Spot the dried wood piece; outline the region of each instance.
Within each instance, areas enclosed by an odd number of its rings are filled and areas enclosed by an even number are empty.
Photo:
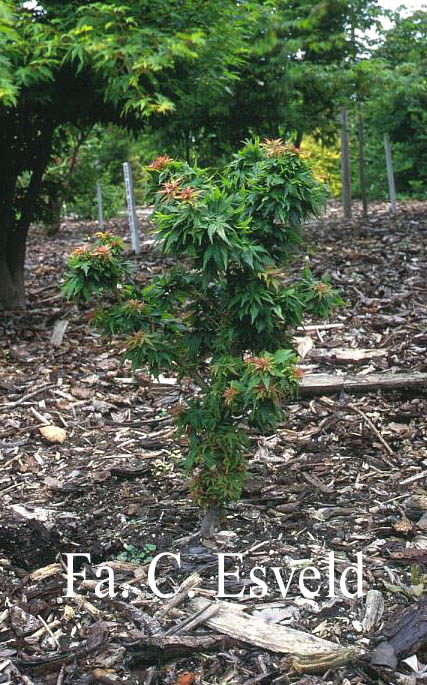
[[[61,345],[67,328],[69,324],[69,321],[65,319],[61,319],[56,321],[50,338],[50,344],[55,346],[59,346]]]
[[[145,566],[141,566],[136,562],[131,562],[114,559],[112,560],[108,560],[99,565],[95,565],[94,568],[103,567],[107,566],[113,569],[115,572],[130,573],[138,579],[140,579],[147,576],[147,570]]]
[[[101,618],[101,611],[94,605],[88,601],[86,599],[83,595],[75,594],[70,600],[77,605],[79,609],[83,608],[85,610],[93,617],[97,619]]]
[[[50,636],[56,645],[59,650],[61,648],[60,644],[52,631],[51,625],[50,627],[39,614],[37,617],[39,619],[43,626],[46,631]]]
[[[221,650],[227,647],[231,642],[223,635],[203,635],[191,636],[185,635],[181,636],[177,635],[169,636],[161,635],[150,637],[141,636],[137,642],[126,645],[127,649],[132,652],[132,657],[131,662],[132,666],[143,664],[147,665],[161,662],[165,662],[174,660],[188,656],[196,652],[216,649]]]
[[[164,605],[155,613],[155,617],[159,619],[165,617],[171,609],[176,607],[186,600],[192,589],[198,586],[201,582],[201,578],[199,574],[193,573],[181,583],[176,594]]]
[[[384,599],[382,593],[377,590],[369,590],[366,597],[365,608],[365,613],[362,622],[362,627],[364,632],[369,632],[380,623],[384,610]]]
[[[347,363],[359,363],[368,360],[378,359],[387,355],[389,351],[382,349],[334,348],[330,349],[320,348],[312,349],[307,353],[310,360],[327,361],[331,361],[344,364]]]
[[[375,667],[391,669],[393,671],[397,668],[398,660],[395,651],[393,647],[390,643],[386,642],[381,642],[376,648],[373,653],[371,659],[371,665]]]
[[[356,413],[361,416],[374,433],[378,439],[385,448],[388,453],[392,456],[395,455],[393,451],[384,439],[378,430],[372,422],[366,415],[363,411],[353,404],[348,404],[348,407]]]
[[[323,323],[325,324],[319,323],[318,325],[314,324],[306,325],[301,327],[297,327],[297,331],[311,332],[315,332],[318,330],[324,330],[339,329],[344,327],[344,323],[337,323],[331,324]]]
[[[319,490],[325,494],[330,494],[334,492],[333,488],[328,486],[324,483],[318,477],[313,474],[307,473],[303,473],[302,475],[304,479],[315,488]]]
[[[9,660],[7,660],[1,664],[0,668],[0,672],[4,671],[8,676],[8,682],[12,682],[11,678],[14,676],[17,678],[17,682],[19,682],[23,685],[34,685],[34,682],[27,676],[21,673],[15,665]]]
[[[386,657],[392,659],[393,651],[397,660],[405,658],[416,653],[427,645],[427,601],[425,598],[402,612],[395,614],[382,630],[378,636],[382,641],[378,646],[374,652],[371,661],[372,665],[383,665],[380,660]]]
[[[80,646],[76,649],[44,656],[38,657],[19,659],[14,659],[14,664],[26,671],[30,670],[34,675],[43,674],[58,670],[63,666],[100,649],[107,641],[109,633],[107,622],[99,621],[89,628],[87,640]]]
[[[353,647],[345,649],[341,649],[339,653],[328,653],[324,654],[320,653],[307,656],[290,656],[285,658],[282,662],[282,668],[298,674],[307,673],[322,673],[326,671],[344,666],[357,657],[357,650]]]
[[[133,622],[143,633],[152,636],[159,634],[162,632],[161,626],[157,619],[146,612],[141,610],[133,603],[127,604],[129,603],[122,602],[116,599],[106,597],[105,599],[112,606],[119,609],[121,613],[130,618]]]
[[[31,412],[40,423],[44,425],[50,425],[50,421],[39,412],[32,406],[30,406],[30,410]]]
[[[400,482],[401,487],[402,486],[423,478],[427,476],[427,470],[423,470],[423,471]]]
[[[409,518],[413,518],[415,519],[422,516],[427,510],[427,494],[422,493],[418,493],[411,496],[404,500],[403,504],[407,515]]]
[[[28,507],[24,505],[17,504],[15,505],[10,505],[10,508],[13,512],[14,518],[37,521],[44,525],[47,530],[51,530],[61,519],[74,519],[78,518],[78,515],[71,512],[59,511],[52,508],[50,509],[39,507]],[[42,571],[44,569],[38,569],[38,571]]]
[[[390,553],[390,559],[401,563],[406,565],[410,565],[416,563],[427,563],[427,549],[407,548],[404,549]]]
[[[93,652],[97,650],[101,647],[107,642],[109,634],[109,627],[107,622],[103,621],[98,621],[90,627],[85,647],[87,653]]]
[[[57,563],[53,563],[38,569],[30,574],[31,581],[38,581],[43,580],[52,576],[56,575],[61,572],[62,568],[61,564]]]
[[[220,601],[218,613],[206,621],[206,625],[235,639],[266,649],[276,652],[304,656],[322,653],[339,653],[343,649],[340,645],[324,640],[313,635],[283,626],[269,623],[259,618],[252,617],[243,612],[243,608],[233,603]],[[198,611],[213,604],[208,600],[201,598],[194,598],[190,604],[191,609]]]
[[[63,685],[65,677],[65,664],[63,664],[61,668],[60,672],[57,679],[56,685]]]
[[[23,396],[17,400],[6,404],[5,407],[9,409],[15,407],[16,407],[39,394],[41,392],[46,390],[47,388],[52,387],[53,384],[49,383],[44,383],[34,390]]]
[[[299,385],[299,391],[301,395],[312,395],[330,393],[334,393],[342,391],[357,392],[363,392],[372,391],[380,389],[389,390],[396,390],[410,388],[427,388],[427,373],[386,373],[370,374],[365,376],[359,375],[344,375],[340,376],[329,374],[322,374],[306,375],[301,381]]]
[[[183,621],[177,625],[166,631],[165,635],[172,635],[183,631],[188,632],[208,622],[208,620],[217,614],[219,610],[219,604],[213,603],[208,606],[200,610],[189,616]]]
[[[61,626],[61,622],[58,620],[54,620],[50,625],[46,627],[44,620],[38,615],[38,617],[41,621],[43,625],[34,633],[30,636],[26,638],[26,642],[30,644],[38,642],[46,633]],[[56,643],[56,639],[53,635],[53,638]]]

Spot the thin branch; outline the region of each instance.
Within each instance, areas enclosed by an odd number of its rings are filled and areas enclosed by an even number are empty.
[[[391,456],[394,456],[394,452],[388,444],[381,435],[378,430],[372,422],[366,415],[365,413],[353,404],[348,404],[347,406],[362,417],[374,433],[386,450]]]

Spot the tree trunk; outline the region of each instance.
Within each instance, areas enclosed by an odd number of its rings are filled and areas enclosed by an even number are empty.
[[[364,120],[362,111],[360,107],[358,115],[358,142],[359,152],[358,156],[359,170],[359,181],[363,211],[363,217],[367,217],[368,213],[368,206],[365,177],[365,166],[364,143]]]
[[[23,283],[23,278],[15,273],[14,265],[16,264],[17,256],[14,252],[16,245],[14,231],[14,200],[16,189],[17,176],[12,174],[8,178],[7,169],[2,168],[0,174],[2,182],[2,196],[0,202],[0,303],[4,309],[22,309],[25,305],[25,301]]]
[[[53,127],[47,127],[38,138],[33,150],[33,160],[31,178],[26,192],[19,206],[19,218],[15,218],[17,213],[16,200],[16,177],[9,181],[6,193],[1,204],[0,224],[0,305],[6,310],[25,309],[26,303],[25,297],[24,270],[26,251],[26,241],[29,227],[33,214],[36,199],[40,191],[42,178],[50,156],[53,131]]]
[[[205,512],[202,520],[201,525],[200,533],[203,538],[213,538],[216,530],[217,530],[220,522],[221,516],[223,509],[216,506],[210,506]]]
[[[26,233],[17,231],[15,227],[9,234],[6,246],[0,255],[0,303],[5,310],[24,309],[26,304],[25,298],[24,273]]]
[[[47,236],[52,237],[56,235],[60,231],[62,209],[63,205],[63,201],[62,197],[58,192],[58,195],[49,198],[49,207],[48,205],[49,218],[43,221],[43,227],[45,232]],[[100,229],[102,231],[102,225]]]
[[[304,131],[298,130],[297,133],[295,142],[295,146],[296,148],[300,148],[302,143],[304,133],[302,132]]]

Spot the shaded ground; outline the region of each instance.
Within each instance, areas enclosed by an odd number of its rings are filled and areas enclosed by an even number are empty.
[[[155,385],[142,371],[134,375],[120,360],[120,341],[109,346],[87,325],[84,309],[64,304],[58,292],[67,253],[97,229],[94,224],[68,223],[54,241],[44,242],[35,230],[31,236],[28,261],[29,311],[22,315],[3,315],[0,320],[0,568],[0,662],[8,658],[35,683],[233,683],[402,682],[394,672],[378,675],[361,660],[324,677],[293,675],[281,663],[282,656],[242,643],[225,643],[211,653],[202,650],[179,660],[131,663],[126,643],[140,631],[150,634],[149,617],[161,605],[145,582],[145,564],[154,553],[182,551],[182,567],[162,565],[158,573],[160,590],[170,592],[193,570],[202,574],[204,590],[217,590],[216,552],[244,552],[241,580],[225,584],[231,594],[246,588],[245,605],[264,611],[263,617],[345,645],[356,645],[369,651],[371,634],[363,631],[364,599],[328,598],[327,553],[334,551],[337,575],[363,551],[364,589],[380,589],[385,601],[384,621],[423,595],[427,542],[425,521],[417,524],[427,506],[406,501],[410,495],[427,492],[427,395],[420,390],[350,397],[344,394],[298,401],[289,408],[289,422],[274,435],[264,438],[254,435],[250,474],[243,500],[231,506],[216,542],[202,544],[197,536],[199,513],[192,504],[181,468],[182,447],[173,441],[169,410],[194,390],[189,383],[179,387],[172,378]],[[328,271],[348,302],[330,321],[340,326],[296,332],[299,337],[311,336],[314,345],[301,364],[309,372],[427,371],[427,205],[413,202],[402,207],[393,219],[384,204],[376,206],[369,219],[343,223],[334,207],[325,218],[308,226],[305,250],[316,273]],[[116,566],[118,582],[134,580],[129,597],[105,601],[95,597],[89,581],[77,600],[64,598],[65,582],[59,566],[32,578],[28,574],[57,560],[59,552],[91,552],[93,563],[120,558]],[[254,566],[283,567],[286,585],[290,567],[310,563],[322,571],[321,593],[313,600],[303,599],[296,579],[292,581],[285,600],[269,571],[269,594],[261,600],[249,599],[249,569]],[[164,267],[146,235],[138,262],[138,277],[144,282]],[[379,349],[385,354],[352,362],[328,358],[327,349]],[[66,430],[63,444],[48,443],[39,432],[44,420]],[[56,321],[67,318],[69,324],[62,344],[55,348],[49,341]],[[184,606],[170,613],[161,630],[182,619]],[[127,235],[125,220],[111,221],[108,228]],[[9,681],[0,663],[0,683]],[[410,668],[400,663],[397,671],[409,674]],[[57,656],[67,650],[71,663]],[[43,666],[26,662],[44,660]]]

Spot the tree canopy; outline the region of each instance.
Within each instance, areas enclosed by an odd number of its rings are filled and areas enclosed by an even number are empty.
[[[372,196],[382,195],[378,185],[384,180],[381,145],[383,132],[388,132],[395,146],[398,186],[405,192],[419,192],[425,170],[425,119],[426,85],[425,11],[409,17],[394,16],[392,28],[384,32],[380,26],[381,9],[376,0],[249,0],[138,0],[79,3],[75,0],[28,2],[21,0],[0,0],[0,137],[3,153],[0,164],[3,193],[0,199],[0,303],[8,309],[25,305],[23,274],[26,236],[30,222],[43,204],[41,196],[58,193],[71,196],[70,173],[78,167],[73,140],[83,149],[92,127],[114,124],[140,136],[140,169],[146,160],[144,150],[181,156],[202,165],[212,165],[236,150],[248,135],[283,137],[300,145],[303,138],[336,146],[339,108],[346,104],[358,125],[351,132],[354,141],[365,125],[367,189]],[[68,156],[71,162],[52,167],[51,160]],[[378,30],[374,41],[366,32],[374,26]],[[117,205],[118,194],[111,191],[112,207]]]
[[[135,129],[154,113],[161,115],[174,111],[175,105],[167,91],[165,75],[173,69],[177,79],[180,65],[188,61],[206,60],[205,77],[211,85],[214,79],[223,83],[230,79],[243,51],[242,15],[248,12],[231,0],[217,0],[207,3],[196,0],[175,1],[153,0],[134,0],[126,5],[113,1],[82,4],[73,0],[61,3],[44,0],[31,8],[26,2],[1,2],[0,27],[1,53],[0,116],[2,149],[7,151],[0,163],[0,176],[4,189],[0,204],[0,302],[7,307],[23,306],[24,300],[23,271],[26,236],[45,170],[51,155],[53,136],[58,127],[68,123],[83,127],[98,122],[113,122]]]

